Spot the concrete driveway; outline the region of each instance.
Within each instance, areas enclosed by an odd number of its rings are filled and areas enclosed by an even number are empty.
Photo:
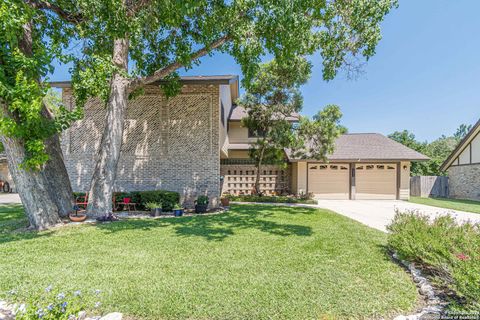
[[[397,200],[318,200],[318,207],[328,209],[358,221],[368,226],[386,232],[386,227],[392,220],[395,214],[396,207],[401,211],[414,210],[432,217],[448,213],[455,217],[459,221],[469,221],[480,223],[480,214],[471,213],[440,208]]]

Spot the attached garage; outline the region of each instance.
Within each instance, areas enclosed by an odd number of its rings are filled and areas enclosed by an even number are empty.
[[[333,154],[327,156],[327,163],[306,159],[294,159],[287,153],[292,164],[292,191],[297,194],[308,193],[319,199],[346,199],[364,200],[371,199],[377,200],[408,199],[410,192],[410,169],[411,161],[426,161],[427,157],[384,136],[380,134],[346,134],[339,137],[336,142]]]
[[[382,164],[355,164],[354,182],[352,183],[354,191],[354,198],[359,200],[366,199],[381,199],[385,200],[390,199],[397,199],[397,164],[391,164],[386,163]]]
[[[308,192],[314,194],[317,199],[349,199],[350,195],[349,172],[349,164],[308,164]]]

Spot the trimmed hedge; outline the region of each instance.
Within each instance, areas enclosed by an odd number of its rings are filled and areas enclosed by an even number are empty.
[[[317,204],[317,201],[304,197],[282,196],[269,196],[247,195],[228,195],[226,196],[230,201],[243,202],[249,202],[272,203],[292,203],[313,204]]]
[[[146,203],[151,202],[161,203],[164,211],[171,211],[176,203],[180,203],[180,197],[179,193],[171,191],[161,190],[156,190],[152,191],[144,191],[122,192],[114,192],[117,203],[123,200],[123,198],[129,197],[133,203],[137,203],[137,209],[142,210],[146,210]],[[73,194],[76,197],[85,195],[86,194],[81,192],[77,192]]]
[[[392,223],[388,228],[390,232],[388,239],[388,247],[395,252],[403,259],[418,264],[431,273],[437,283],[453,293],[452,302],[453,309],[480,311],[480,226],[469,223],[458,224],[452,216],[441,216],[431,221],[429,217],[413,212],[397,213]]]

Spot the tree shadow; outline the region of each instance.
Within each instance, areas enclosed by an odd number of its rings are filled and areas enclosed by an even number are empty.
[[[129,230],[151,230],[155,228],[172,227],[177,236],[186,237],[200,237],[210,241],[221,241],[233,235],[240,230],[251,229],[257,230],[277,236],[285,237],[290,236],[310,236],[314,233],[311,228],[307,226],[284,223],[280,223],[267,219],[272,217],[276,214],[311,214],[317,210],[311,208],[289,207],[275,207],[263,205],[243,205],[239,206],[233,206],[231,211],[213,215],[201,215],[189,217],[135,220],[95,225],[106,232],[113,233]]]
[[[287,207],[263,205],[234,205],[230,211],[212,215],[198,215],[186,217],[151,219],[132,219],[107,223],[97,223],[92,226],[109,233],[115,233],[133,230],[140,231],[147,231],[159,228],[172,227],[176,235],[180,237],[200,237],[210,241],[222,241],[241,230],[252,229],[282,237],[295,236],[311,236],[313,232],[311,227],[295,224],[273,221],[274,218],[288,217],[292,215],[310,215],[316,212],[315,208],[299,207]],[[54,235],[59,229],[38,232],[24,229],[27,223],[20,205],[2,205],[0,210],[0,244],[14,241],[29,240]]]

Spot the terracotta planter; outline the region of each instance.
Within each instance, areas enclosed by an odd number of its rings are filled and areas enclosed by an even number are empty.
[[[227,198],[221,198],[220,201],[221,201],[221,205],[224,207],[228,207],[230,202],[231,201]]]
[[[76,215],[74,214],[70,214],[69,217],[70,221],[75,222],[82,222],[86,220],[87,219],[87,215],[85,214],[80,214]]]

